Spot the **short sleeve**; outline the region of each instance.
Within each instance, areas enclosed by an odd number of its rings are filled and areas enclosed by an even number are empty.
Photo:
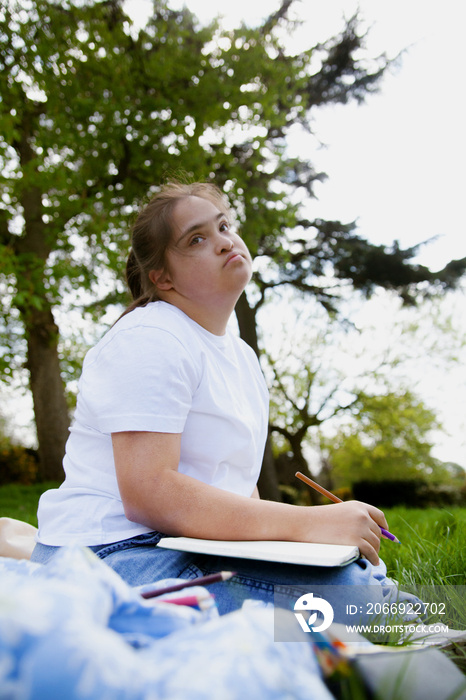
[[[141,431],[181,433],[191,406],[193,394],[199,382],[200,370],[192,356],[178,339],[169,331],[149,326],[138,326],[117,332],[87,357],[80,382],[80,394],[76,419],[101,432]]]

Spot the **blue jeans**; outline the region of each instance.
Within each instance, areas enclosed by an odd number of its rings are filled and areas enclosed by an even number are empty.
[[[365,622],[365,613],[368,602],[381,603],[392,600],[394,593],[398,600],[418,600],[409,594],[398,591],[393,581],[386,577],[386,566],[381,562],[377,567],[362,558],[344,567],[319,567],[283,564],[174,551],[156,547],[163,535],[156,531],[113,543],[89,547],[128,583],[134,587],[168,578],[190,579],[219,571],[237,571],[233,578],[227,581],[209,585],[209,591],[214,595],[220,615],[240,608],[245,599],[251,599],[273,604],[275,600],[288,601],[290,609],[304,592],[312,592],[325,598],[333,606],[335,622],[355,624],[356,619],[347,616],[348,604],[356,605],[361,612],[360,622]],[[59,548],[37,543],[30,561],[46,563]],[[366,622],[373,622],[373,617]]]

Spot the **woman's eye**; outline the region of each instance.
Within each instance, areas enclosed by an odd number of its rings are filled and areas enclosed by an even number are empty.
[[[196,235],[192,237],[189,244],[191,245],[189,246],[196,245],[202,240],[202,236],[198,235]]]
[[[224,232],[229,230],[229,226],[227,222],[222,222],[219,227],[220,232]]]

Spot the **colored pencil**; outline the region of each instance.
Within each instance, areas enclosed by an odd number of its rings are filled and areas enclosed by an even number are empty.
[[[300,472],[296,472],[295,476],[302,481],[317,491],[331,500],[335,503],[341,503],[343,499],[341,499]],[[399,541],[394,535],[384,528],[380,527],[381,532],[384,537],[394,542],[399,543]]]
[[[180,597],[164,599],[159,602],[161,602],[170,604],[187,606],[192,607],[204,607],[205,601],[213,601],[213,597],[209,595],[185,595]]]
[[[218,582],[225,581],[234,576],[236,572],[226,571],[219,572],[200,577],[162,588],[145,591],[141,592],[141,596],[146,599],[155,597],[169,593],[182,590],[185,588],[195,586],[203,586]]]

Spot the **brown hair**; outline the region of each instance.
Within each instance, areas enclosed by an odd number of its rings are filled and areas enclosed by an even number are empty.
[[[126,279],[133,301],[125,311],[123,315],[137,307],[144,306],[150,302],[159,299],[156,287],[149,277],[150,270],[164,270],[166,266],[166,254],[172,242],[173,234],[172,214],[177,203],[184,198],[194,196],[209,200],[227,214],[231,211],[225,195],[214,185],[209,183],[191,183],[187,184],[173,180],[162,186],[159,190],[140,211],[132,227],[132,238],[131,247],[126,266]]]

